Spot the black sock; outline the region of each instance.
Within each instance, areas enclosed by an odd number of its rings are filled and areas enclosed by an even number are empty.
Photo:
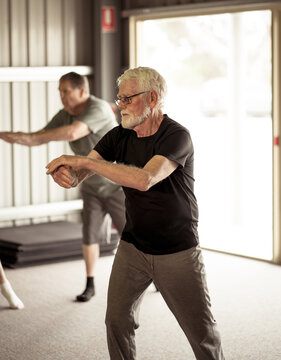
[[[95,294],[94,277],[87,277],[86,288],[82,294],[76,297],[77,301],[84,302],[89,301]]]
[[[94,288],[94,277],[87,277],[86,288],[86,289],[89,288]]]

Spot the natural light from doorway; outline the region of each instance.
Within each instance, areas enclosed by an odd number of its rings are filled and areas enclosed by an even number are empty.
[[[271,71],[272,67],[271,54],[271,11],[250,11],[239,13],[183,17],[141,21],[137,21],[137,66],[153,66],[166,78],[168,86],[168,94],[165,111],[168,115],[188,128],[193,139],[195,150],[195,191],[199,205],[199,232],[202,247],[269,260],[272,259],[272,118],[271,91],[272,86]]]

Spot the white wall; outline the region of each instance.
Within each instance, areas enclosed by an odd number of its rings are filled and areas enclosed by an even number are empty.
[[[41,129],[61,107],[58,89],[58,80],[61,75],[69,71],[75,71],[85,74],[92,73],[93,57],[93,4],[91,0],[0,0],[0,131],[35,131]],[[67,143],[55,142],[37,147],[30,148],[18,145],[10,145],[0,140],[0,206],[1,210],[46,203],[77,199],[79,195],[77,190],[66,191],[54,184],[45,174],[45,166],[50,159],[70,151]],[[10,219],[0,219],[0,227],[14,225],[12,211]],[[48,219],[58,219],[57,215]],[[36,219],[36,206],[33,212]],[[22,220],[17,220],[16,224],[22,223]]]

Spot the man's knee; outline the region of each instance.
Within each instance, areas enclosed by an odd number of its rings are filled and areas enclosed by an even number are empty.
[[[128,331],[135,329],[136,329],[140,326],[136,323],[134,316],[134,314],[131,314],[129,310],[127,310],[119,308],[119,309],[115,307],[111,308],[109,306],[106,313],[105,322],[105,323],[108,329],[121,331],[123,330]]]
[[[105,321],[106,325],[111,325],[115,326],[123,322],[122,320],[125,320],[126,316],[126,313],[125,308],[123,311],[122,300],[121,302],[119,298],[118,300],[111,302],[109,299],[106,312]]]

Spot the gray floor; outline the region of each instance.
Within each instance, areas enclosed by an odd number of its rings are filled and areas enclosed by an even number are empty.
[[[0,295],[0,360],[7,360],[104,360],[108,359],[104,321],[107,286],[113,255],[100,258],[97,271],[97,295],[88,303],[77,303],[73,301],[76,294],[80,292],[84,285],[84,266],[82,260],[17,269],[5,269],[8,277],[17,293],[25,304],[25,309],[18,311],[9,309],[4,298]],[[276,266],[262,262],[244,259],[233,256],[204,251],[205,262],[207,270],[209,287],[213,304],[213,311],[219,325],[227,360],[281,360],[281,266]],[[159,294],[150,286],[142,304],[140,317],[141,325],[137,332],[137,351],[139,360],[190,360],[195,358],[181,330]]]

